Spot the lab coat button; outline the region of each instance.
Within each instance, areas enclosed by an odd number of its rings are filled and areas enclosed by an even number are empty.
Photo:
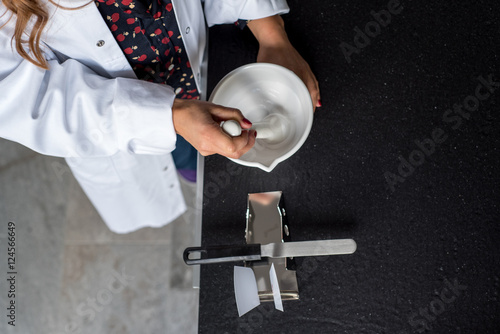
[[[189,34],[190,30],[190,29],[189,25],[186,29],[186,34]]]
[[[101,47],[104,46],[105,42],[104,40],[100,40],[96,43],[97,47]]]

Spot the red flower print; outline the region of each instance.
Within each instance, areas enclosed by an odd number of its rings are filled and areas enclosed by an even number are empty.
[[[118,28],[119,27],[115,24],[113,24],[110,29],[112,31],[116,31]]]
[[[118,21],[119,17],[119,14],[117,13],[113,13],[111,16],[112,22],[114,22]]]
[[[187,68],[191,68],[190,62],[188,60],[186,63]]]
[[[154,17],[153,15],[154,19],[157,19],[161,17],[161,11],[157,12],[155,15],[154,13]]]
[[[135,23],[135,19],[133,18],[128,18],[126,22],[128,23],[126,24],[131,24]]]
[[[126,6],[131,5],[129,4],[133,1],[131,0],[122,0],[122,4]]]
[[[125,10],[124,12],[127,14],[131,14],[133,12],[130,10]]]
[[[115,0],[108,0],[107,2],[106,0],[106,5],[111,5],[115,3]]]
[[[147,57],[148,56],[144,54],[142,55],[138,58],[138,61],[144,61]]]
[[[116,39],[120,42],[122,42],[125,38],[126,37],[122,34],[118,34],[120,35],[116,36]]]
[[[171,37],[172,37],[174,33],[172,32],[174,31],[168,31],[168,36]]]
[[[164,54],[166,56],[168,56],[170,52],[170,49],[167,49]]]
[[[157,49],[153,46],[151,46],[152,51],[155,51]]]
[[[170,12],[171,11],[173,7],[171,3],[168,3],[165,8],[166,8],[166,10]]]
[[[128,54],[132,54],[133,53],[133,49],[129,47],[125,49],[124,48],[124,53]]]
[[[164,37],[161,42],[164,44],[168,44],[170,41],[171,40],[167,37]]]
[[[158,28],[159,29],[157,29],[153,32],[157,35],[160,35],[162,32],[162,30]]]
[[[140,26],[136,26],[134,29],[134,31],[137,35],[140,31],[141,33],[141,29]]]

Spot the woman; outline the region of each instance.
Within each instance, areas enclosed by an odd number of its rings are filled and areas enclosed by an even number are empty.
[[[170,153],[176,147],[176,134],[181,135],[203,155],[218,154],[236,158],[248,151],[255,142],[255,131],[243,131],[241,136],[232,138],[221,131],[219,122],[226,119],[237,119],[244,130],[252,127],[240,111],[197,100],[205,95],[206,39],[204,14],[209,25],[246,21],[260,44],[258,61],[277,63],[293,70],[303,79],[310,91],[313,104],[319,106],[319,92],[316,81],[308,66],[288,41],[280,15],[288,12],[285,0],[206,0],[203,11],[200,0],[100,0],[96,2],[63,0],[56,5],[49,0],[3,0],[0,6],[0,55],[0,136],[20,143],[40,153],[65,158],[73,173],[109,228],[116,233],[126,233],[146,226],[161,227],[186,211]]]

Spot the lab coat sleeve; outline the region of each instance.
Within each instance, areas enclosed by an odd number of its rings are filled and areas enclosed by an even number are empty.
[[[120,151],[141,154],[162,154],[170,152],[175,148],[176,136],[172,120],[171,108],[175,95],[171,87],[128,78],[107,78],[97,74],[89,68],[71,58],[61,63],[47,52],[50,70],[41,69],[19,56],[11,44],[12,26],[10,22],[0,30],[0,137],[18,142],[42,154],[63,157],[88,157],[111,156]],[[5,21],[5,15],[0,20],[0,27]]]
[[[210,27],[217,24],[235,23],[238,19],[247,20],[257,19],[271,16],[285,14],[289,12],[289,8],[285,0],[213,0],[205,0],[205,14],[208,26]]]

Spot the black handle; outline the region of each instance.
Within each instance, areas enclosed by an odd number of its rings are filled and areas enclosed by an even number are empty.
[[[184,262],[189,265],[228,262],[245,261],[255,261],[261,259],[261,251],[260,244],[249,244],[247,245],[224,245],[201,247],[192,247],[186,248],[183,254]],[[199,258],[195,259],[191,259],[189,255],[199,253]]]

